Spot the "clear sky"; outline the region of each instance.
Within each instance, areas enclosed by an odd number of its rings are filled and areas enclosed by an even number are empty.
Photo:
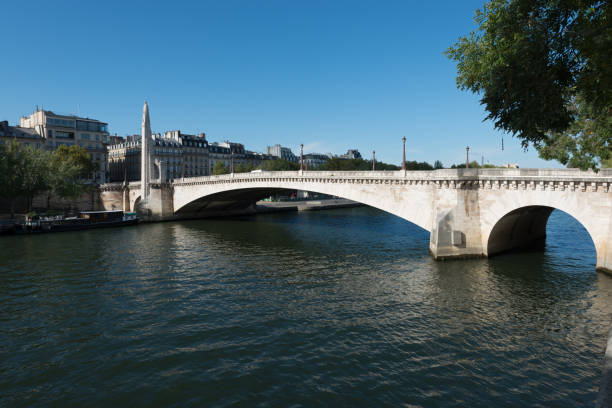
[[[121,135],[140,133],[142,102],[149,101],[153,132],[177,129],[187,133],[206,132],[209,141],[229,140],[244,143],[248,150],[265,151],[266,146],[278,143],[292,148],[297,155],[302,142],[306,152],[341,154],[355,147],[368,159],[374,149],[378,160],[398,164],[401,160],[401,136],[407,136],[407,160],[451,163],[464,161],[466,144],[479,162],[482,153],[491,164],[517,163],[522,167],[562,167],[559,163],[540,160],[533,148],[524,153],[518,140],[504,135],[505,151],[501,150],[502,134],[494,131],[491,122],[483,122],[485,114],[477,96],[455,89],[455,65],[442,54],[458,37],[472,31],[474,10],[481,7],[484,1],[465,0],[431,1],[219,1],[167,2],[141,1],[27,1],[2,2],[3,28],[0,37],[0,119],[15,124],[38,105],[58,113],[78,114],[108,122],[111,133]]]

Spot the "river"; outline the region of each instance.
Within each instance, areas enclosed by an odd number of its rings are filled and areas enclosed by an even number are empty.
[[[593,406],[597,394],[608,330],[612,317],[612,278],[595,271],[595,249],[586,231],[571,217],[556,210],[549,219],[546,251],[503,255],[488,259],[436,262],[428,254],[429,233],[399,218],[367,207],[315,212],[271,214],[232,219],[171,222],[120,228],[30,236],[0,237],[0,406],[12,406],[332,406],[487,407],[498,406]]]

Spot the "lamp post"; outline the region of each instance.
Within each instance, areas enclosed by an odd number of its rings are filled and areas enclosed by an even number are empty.
[[[406,166],[405,149],[405,145],[406,139],[405,135],[402,139],[403,145],[403,149],[402,166],[402,170],[405,171],[406,171]]]
[[[300,144],[300,171],[303,171],[303,144]]]
[[[375,171],[375,152],[373,149],[372,158],[372,171]]]
[[[233,175],[234,171],[234,153],[232,148],[231,150],[231,172]]]
[[[466,168],[469,168],[469,146],[467,146],[466,149]]]

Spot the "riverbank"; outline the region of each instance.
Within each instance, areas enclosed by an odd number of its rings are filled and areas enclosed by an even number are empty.
[[[271,202],[263,201],[257,202],[255,207],[258,214],[272,213],[290,211],[313,211],[333,209],[348,208],[362,206],[363,204],[353,201],[345,199],[328,199],[324,200],[292,201]]]

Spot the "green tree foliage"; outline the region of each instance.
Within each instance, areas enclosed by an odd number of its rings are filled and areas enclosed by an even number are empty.
[[[0,196],[9,200],[11,208],[11,218],[14,218],[14,212],[15,200],[23,195],[23,179],[25,170],[23,164],[24,163],[19,143],[14,140],[11,144],[5,145],[0,145]]]
[[[612,99],[612,43],[611,6],[609,2],[598,0],[491,0],[480,10],[476,11],[475,20],[479,30],[459,39],[446,53],[449,58],[457,62],[457,87],[482,95],[481,102],[488,113],[487,119],[494,121],[496,128],[510,133],[519,138],[524,148],[533,145],[543,159],[558,159],[561,163],[580,168],[596,167],[611,157]]]
[[[366,171],[372,169],[372,160],[356,159],[346,159],[335,157],[329,159],[327,162],[312,170],[331,171]],[[377,161],[376,164],[376,170],[399,170],[398,166]]]
[[[275,160],[269,160],[263,161],[259,168],[260,169],[266,171],[292,171],[299,170],[299,164],[295,163],[282,159],[277,159]]]
[[[220,161],[218,161],[214,166],[212,172],[213,175],[218,175],[227,174],[228,172],[224,164]]]
[[[50,161],[51,153],[42,149],[36,149],[28,146],[19,150],[22,158],[20,169],[22,176],[22,196],[26,196],[28,209],[32,209],[32,203],[34,196],[49,189],[49,178],[53,170],[50,166]]]
[[[238,173],[242,173],[251,172],[253,169],[253,165],[249,163],[250,164],[245,165],[242,163],[241,163],[235,168],[235,172]]]
[[[96,163],[92,161],[91,156],[86,149],[78,145],[66,146],[62,145],[53,152],[53,161],[64,161],[69,162],[74,166],[78,176],[82,178],[91,178],[94,171],[98,169]]]
[[[14,216],[14,207],[16,199],[21,197],[27,200],[28,209],[31,209],[33,197],[38,194],[46,191],[50,193],[53,192],[63,197],[75,197],[84,191],[92,187],[86,180],[96,168],[86,150],[79,146],[68,147],[64,146],[53,152],[20,145],[16,140],[10,144],[0,146],[0,195],[11,202],[11,215]]]
[[[407,161],[406,164],[406,169],[409,170],[433,170],[434,168],[432,165],[426,162]]]
[[[469,163],[469,168],[495,168],[499,167],[492,164],[486,164],[482,165],[476,161],[474,160]],[[455,164],[451,165],[450,169],[461,168],[465,168],[465,163],[460,163],[462,164]]]
[[[433,169],[442,169],[444,168],[443,164],[440,160],[436,160],[433,167],[435,168]]]
[[[90,154],[81,146],[75,145],[68,147],[62,145],[52,153],[50,163],[51,171],[48,177],[48,183],[51,191],[62,197],[67,197],[74,198],[94,187],[87,181],[97,168],[96,164],[92,161]]]

